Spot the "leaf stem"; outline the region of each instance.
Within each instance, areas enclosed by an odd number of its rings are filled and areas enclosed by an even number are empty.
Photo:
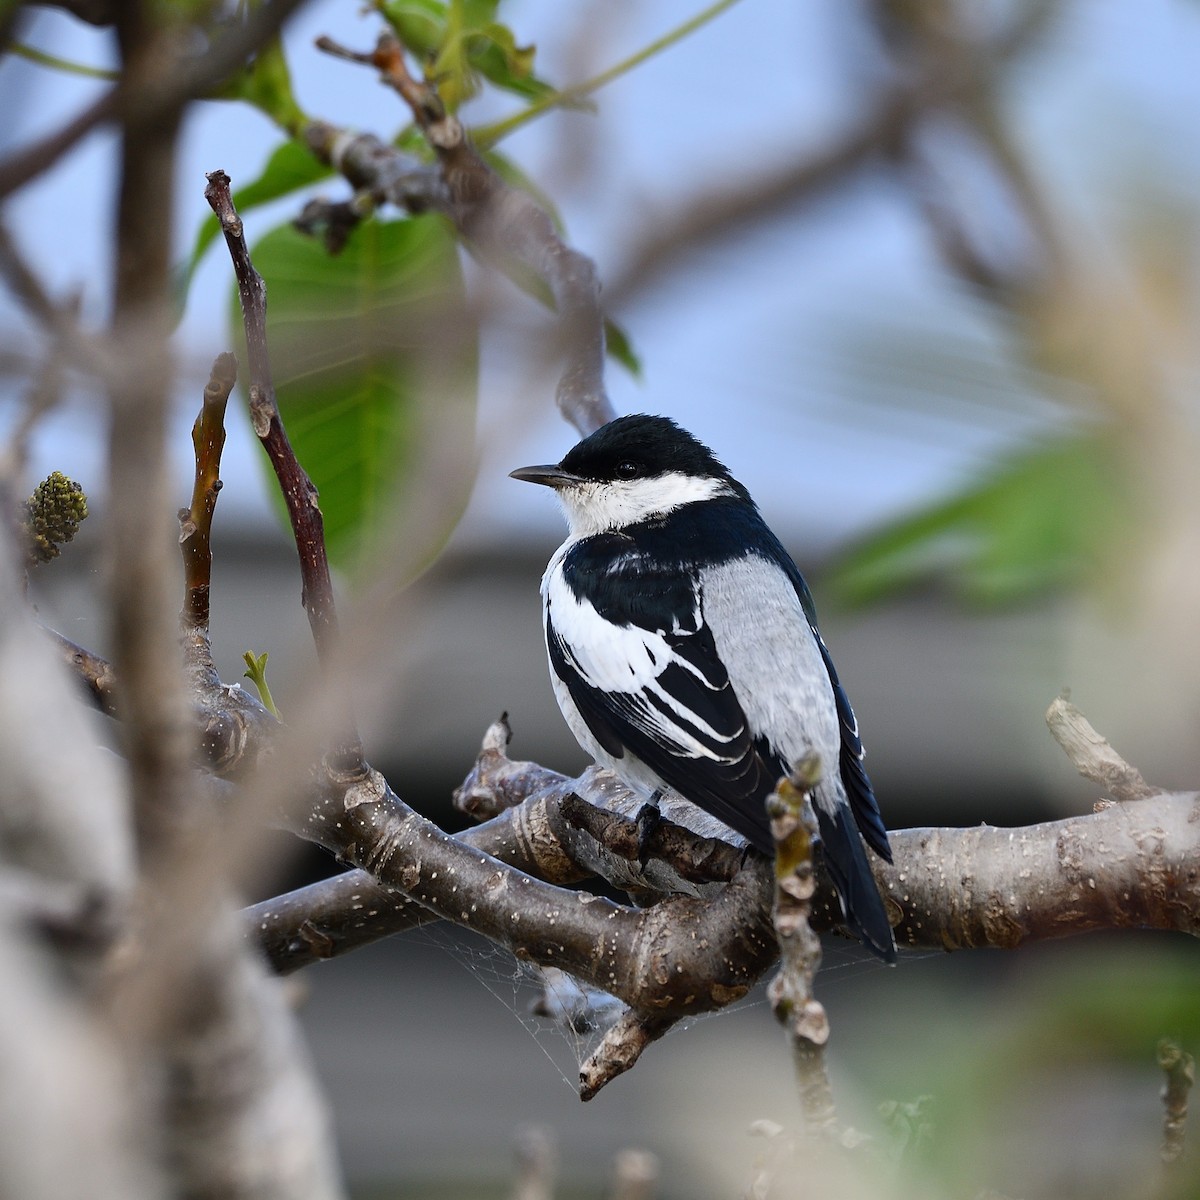
[[[682,40],[736,4],[739,0],[717,0],[703,10],[625,59],[583,82],[560,90],[536,100],[524,109],[503,120],[472,129],[472,139],[479,147],[490,147],[516,129],[547,111],[582,100],[652,57]]]
[[[119,79],[119,71],[89,66],[58,57],[18,42],[11,42],[8,48],[18,56],[40,65],[64,72],[91,78],[113,81]]]

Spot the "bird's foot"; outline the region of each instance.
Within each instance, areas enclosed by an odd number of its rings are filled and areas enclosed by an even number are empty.
[[[662,822],[662,818],[658,803],[659,795],[657,791],[651,799],[642,805],[636,816],[637,838],[637,856],[639,864],[644,868],[650,857],[650,843]]]

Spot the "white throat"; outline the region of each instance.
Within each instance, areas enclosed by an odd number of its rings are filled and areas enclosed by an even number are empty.
[[[567,520],[571,538],[576,539],[616,530],[655,517],[662,516],[688,504],[736,494],[729,483],[719,478],[691,476],[675,471],[658,477],[606,482],[586,482],[556,490]]]

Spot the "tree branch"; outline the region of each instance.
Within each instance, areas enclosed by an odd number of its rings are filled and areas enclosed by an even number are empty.
[[[467,243],[501,266],[514,264],[532,273],[549,288],[559,315],[567,362],[556,391],[558,410],[583,435],[591,432],[616,416],[604,387],[605,334],[595,264],[560,239],[549,216],[527,194],[508,186],[473,148],[458,118],[446,112],[433,85],[413,79],[405,66],[403,46],[389,33],[384,33],[372,53],[351,52],[327,38],[318,39],[318,47],[340,57],[378,68],[382,79],[405,100],[439,160],[442,186],[430,186],[428,175],[414,172],[412,160],[367,135],[354,136],[320,123],[311,124],[305,135],[311,149],[353,183],[382,199],[419,211],[432,207],[447,214]]]
[[[898,945],[916,949],[1014,948],[1026,943],[1111,928],[1172,929],[1200,937],[1200,882],[1191,864],[1200,852],[1200,802],[1194,794],[1163,795],[1060,821],[1024,827],[921,828],[891,831],[895,864],[873,863],[893,921]],[[246,910],[247,930],[259,941],[276,970],[291,971],[322,958],[336,956],[422,921],[411,903],[375,883],[365,871],[351,871]],[[570,827],[561,813],[572,795],[605,806],[620,786],[594,772],[544,790],[480,827],[457,835],[460,841],[563,884],[570,880],[545,865],[572,861],[560,843],[555,851],[545,849],[555,830]],[[817,931],[838,930],[840,911],[831,882],[819,868],[812,920]],[[766,900],[755,921],[770,920]]]

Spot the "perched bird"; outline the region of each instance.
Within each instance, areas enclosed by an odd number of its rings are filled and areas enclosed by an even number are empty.
[[[616,418],[577,444],[558,464],[518,468],[511,477],[552,487],[566,514],[570,534],[551,559],[542,582],[544,628],[555,694],[565,718],[582,747],[652,804],[670,789],[740,833],[759,851],[774,852],[764,801],[793,761],[815,749],[825,769],[812,797],[825,863],[838,891],[847,925],[883,960],[896,961],[892,932],[862,842],[890,863],[887,834],[867,775],[856,720],[816,624],[813,601],[799,570],[764,521],[748,492],[701,442],[664,416],[634,415]]]

